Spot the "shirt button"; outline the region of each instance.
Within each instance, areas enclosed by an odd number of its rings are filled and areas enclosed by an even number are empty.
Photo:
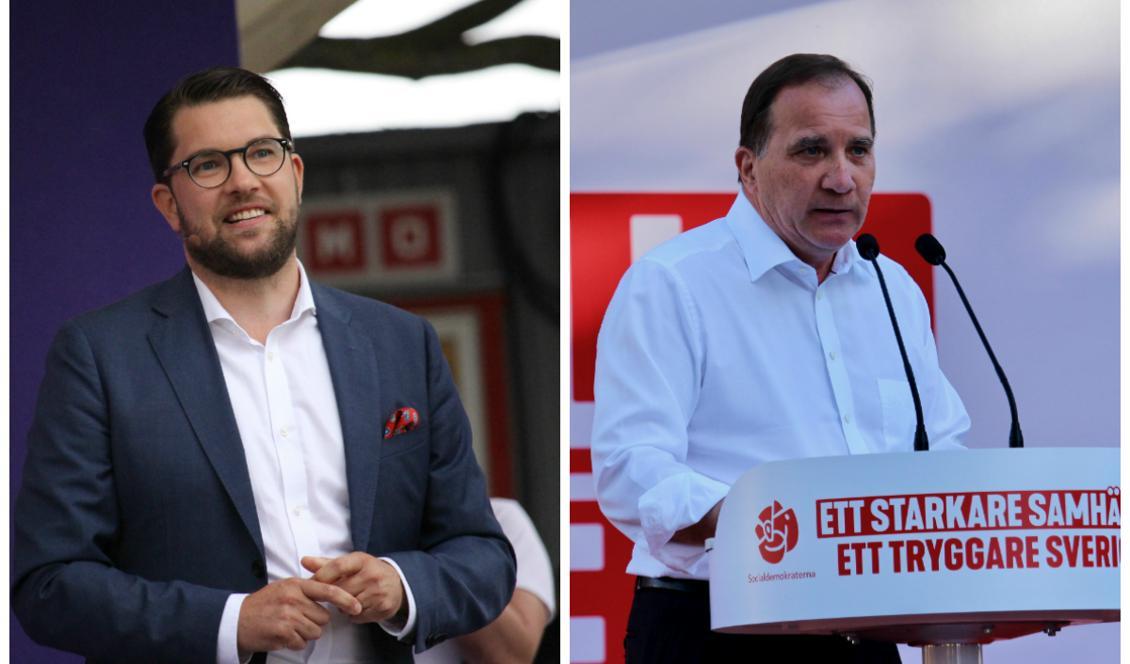
[[[302,512],[302,508],[300,507],[295,507],[292,511],[295,517],[300,517]]]
[[[836,355],[834,351],[830,351],[832,352],[829,352],[829,359],[833,361],[836,360]]]
[[[268,361],[273,361],[275,356],[274,352],[272,351],[267,353],[267,357]]]
[[[280,435],[284,438],[288,436],[288,430],[285,426],[280,429]]]
[[[817,291],[816,296],[816,300],[821,300],[822,298],[822,293],[819,291]]]
[[[851,421],[850,416],[845,414],[843,417],[843,422],[846,424],[850,424]]]

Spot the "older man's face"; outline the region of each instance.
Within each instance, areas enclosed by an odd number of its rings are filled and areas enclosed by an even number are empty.
[[[769,141],[762,155],[756,155],[747,148],[739,148],[736,158],[745,192],[762,217],[800,259],[826,273],[836,252],[858,232],[864,220],[875,176],[872,133],[866,99],[857,85],[847,78],[840,80],[816,81],[783,89],[772,103]]]

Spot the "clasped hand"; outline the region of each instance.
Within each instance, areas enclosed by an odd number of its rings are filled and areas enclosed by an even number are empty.
[[[322,628],[330,622],[330,612],[318,602],[326,602],[350,617],[353,623],[388,621],[403,624],[407,618],[407,605],[399,575],[394,567],[387,562],[363,552],[353,552],[334,559],[308,556],[301,559],[301,564],[314,575],[308,579],[290,578],[274,582],[247,597],[241,607],[238,624],[237,641],[241,653],[279,650],[283,648],[301,650],[322,635]]]

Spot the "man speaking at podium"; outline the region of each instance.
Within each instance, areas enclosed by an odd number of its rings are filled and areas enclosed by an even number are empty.
[[[491,511],[472,448],[468,423],[434,331],[424,320],[381,303],[311,283],[294,253],[304,167],[292,141],[281,97],[263,77],[241,69],[217,68],[191,75],[160,99],[146,123],[145,136],[154,175],[152,202],[183,241],[187,266],[171,279],[65,325],[51,348],[31,432],[21,492],[15,502],[12,607],[32,639],[103,662],[316,662],[330,664],[412,661],[412,653],[488,624],[510,600],[514,585],[514,556]]]
[[[839,637],[741,636],[710,633],[706,539],[714,534],[719,509],[731,485],[748,469],[764,462],[792,458],[911,450],[916,422],[909,387],[874,268],[861,258],[852,239],[863,224],[875,176],[875,128],[870,83],[833,55],[796,54],[774,63],[753,81],[742,105],[739,147],[734,154],[741,188],[727,216],[674,238],[636,261],[624,276],[608,308],[598,337],[592,453],[597,494],[602,510],[635,544],[628,572],[638,576],[625,642],[627,662],[714,662],[727,661],[898,662],[895,645],[864,642],[854,645]],[[939,369],[925,298],[903,268],[880,257],[922,399],[926,426],[933,448],[957,447],[970,422],[959,398]]]

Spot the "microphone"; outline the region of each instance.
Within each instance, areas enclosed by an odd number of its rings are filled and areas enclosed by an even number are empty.
[[[938,240],[931,234],[925,233],[916,239],[915,248],[925,261],[934,266],[941,266],[950,277],[990,359],[1006,394],[1011,414],[1011,424],[1009,438],[1009,448],[1023,448],[1023,438],[1019,423],[1016,403],[1009,382],[992,349],[964,292],[951,268],[945,263],[946,255],[945,250]]]
[[[861,257],[872,263],[878,276],[883,296],[890,318],[911,392],[916,416],[916,427],[914,441],[914,451],[928,451],[929,447],[920,397],[893,307],[886,284],[877,260],[880,253],[877,240],[870,234],[862,234],[856,240],[856,246]]]

